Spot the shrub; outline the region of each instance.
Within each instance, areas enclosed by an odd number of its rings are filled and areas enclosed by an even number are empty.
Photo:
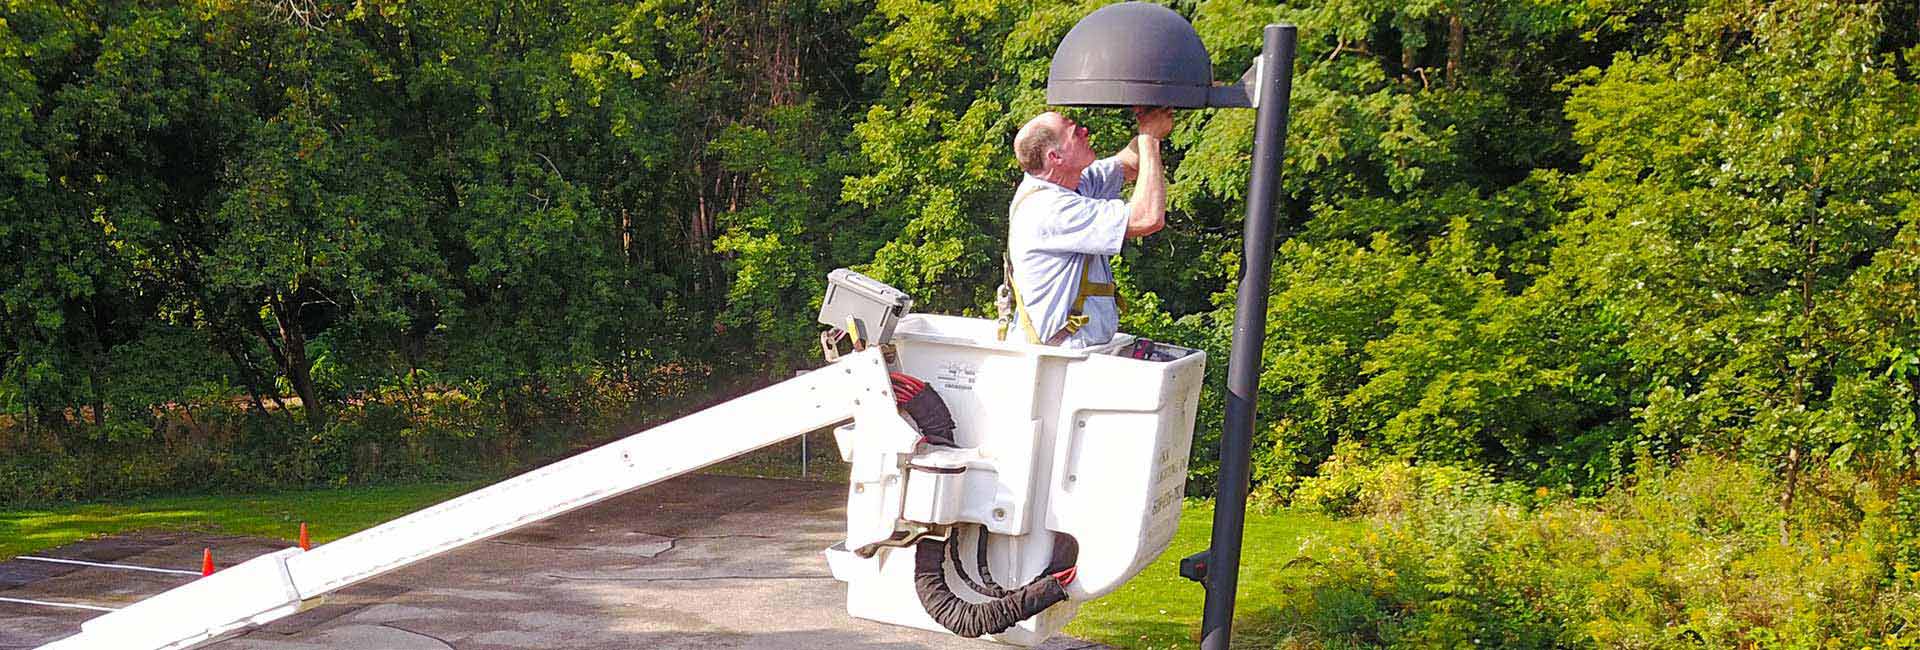
[[[1913,647],[1920,634],[1920,575],[1898,562],[1909,526],[1895,500],[1846,472],[1829,471],[1804,480],[1815,487],[1789,513],[1780,509],[1770,474],[1749,464],[1702,455],[1667,471],[1643,470],[1648,478],[1593,500],[1553,499],[1529,506],[1502,488],[1417,487],[1394,508],[1368,507],[1369,527],[1356,544],[1313,568],[1304,584],[1289,586],[1275,616],[1282,647],[1705,648],[1826,648]],[[1327,472],[1328,477],[1367,475],[1389,485],[1417,474],[1405,463],[1388,461],[1368,469]],[[1399,488],[1361,485],[1355,494],[1393,494]]]
[[[1469,492],[1489,495],[1503,485],[1494,482],[1483,472],[1447,464],[1417,464],[1401,461],[1385,462],[1371,455],[1365,447],[1352,441],[1340,443],[1319,469],[1317,475],[1301,478],[1291,497],[1295,506],[1336,515],[1391,515],[1405,511],[1414,500],[1436,493]]]

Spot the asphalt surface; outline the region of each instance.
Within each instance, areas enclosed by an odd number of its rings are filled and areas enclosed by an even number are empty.
[[[843,485],[828,483],[695,475],[672,480],[451,552],[335,593],[322,606],[204,647],[220,650],[467,650],[693,648],[989,649],[1008,646],[854,619],[845,612],[845,585],[832,578],[820,552],[843,535]],[[194,576],[17,560],[0,563],[0,597],[116,608],[191,580]],[[165,532],[123,535],[71,544],[35,556],[197,571],[202,549],[213,547],[217,564],[227,566],[286,546],[284,541]],[[81,623],[101,612],[0,602],[0,649],[31,648],[77,632]],[[1040,647],[1050,650],[1105,648],[1097,644],[1058,636]]]

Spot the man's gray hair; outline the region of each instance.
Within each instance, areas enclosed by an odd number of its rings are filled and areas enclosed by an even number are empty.
[[[1030,120],[1016,134],[1013,144],[1016,159],[1023,170],[1032,173],[1039,173],[1045,169],[1047,153],[1057,149],[1062,140],[1058,129],[1047,127],[1040,122],[1045,113]]]

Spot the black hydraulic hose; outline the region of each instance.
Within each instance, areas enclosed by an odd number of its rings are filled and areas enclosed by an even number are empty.
[[[988,558],[988,531],[983,523],[977,527],[977,534],[975,539],[976,561],[977,571],[982,581],[997,588],[997,582],[993,579]],[[982,591],[982,595],[997,596]],[[959,562],[955,562],[956,570],[960,568]]]
[[[956,425],[945,402],[929,387],[899,406],[911,416],[923,435],[932,444],[950,447],[956,446],[954,432]]]
[[[976,529],[976,547],[977,551],[976,566],[981,578],[978,583],[967,573],[959,555],[959,545],[957,539],[951,538],[947,544],[948,556],[955,568],[955,572],[966,586],[979,594],[992,598],[1001,598],[1009,592],[1001,587],[992,579],[986,555],[986,531],[983,525]]]
[[[1072,579],[1071,565],[1078,549],[1070,536],[1064,536],[1066,543],[1056,546],[1056,559],[1043,574],[1021,588],[1009,590],[1000,587],[992,578],[987,557],[987,534],[984,526],[979,526],[976,535],[976,567],[981,579],[977,582],[969,576],[959,557],[957,534],[946,540],[923,539],[916,544],[915,588],[923,607],[936,621],[957,635],[970,638],[1000,633],[1066,599],[1064,583]],[[929,444],[955,447],[955,423],[944,401],[923,381],[903,373],[891,373],[897,405],[911,418]],[[943,559],[950,554],[956,572],[969,588],[990,600],[979,603],[970,602],[955,594],[947,581]]]
[[[935,391],[923,381],[906,374],[896,372],[891,374],[896,401],[900,409],[909,415],[928,443],[948,447],[956,447],[954,431],[956,426],[949,409]]]
[[[1060,602],[1067,598],[1061,579],[1045,573],[1025,586],[1009,592],[1004,596],[981,603],[969,602],[954,594],[946,581],[943,559],[948,542],[924,538],[916,545],[915,587],[924,608],[939,623],[957,635],[973,638],[988,634],[998,634]]]

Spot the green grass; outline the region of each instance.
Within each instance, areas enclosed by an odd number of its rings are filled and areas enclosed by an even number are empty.
[[[232,534],[296,540],[300,523],[308,522],[311,541],[316,544],[336,539],[483,486],[480,481],[410,485],[294,491],[248,495],[223,495],[157,498],[108,503],[66,505],[0,510],[0,560],[89,538],[145,529],[198,530]]]
[[[1076,619],[1066,629],[1067,634],[1121,648],[1152,650],[1198,647],[1198,636],[1205,596],[1202,586],[1177,575],[1179,560],[1208,547],[1214,510],[1211,502],[1189,501],[1183,510],[1181,526],[1168,550],[1130,582],[1106,597],[1083,604]],[[1329,549],[1357,535],[1359,525],[1303,512],[1283,511],[1271,514],[1247,513],[1232,646],[1239,648],[1271,648],[1257,614],[1278,601],[1281,586],[1302,568],[1288,566],[1297,557],[1323,558]]]
[[[325,543],[487,485],[493,481],[461,482],[307,490],[245,495],[215,495],[142,499],[117,502],[0,509],[0,561],[94,537],[146,529],[191,530],[296,540],[300,522],[308,523],[312,543]],[[799,439],[785,441],[708,468],[706,472],[725,475],[800,479],[803,466]],[[848,466],[840,461],[830,429],[807,434],[805,479],[845,482]]]

